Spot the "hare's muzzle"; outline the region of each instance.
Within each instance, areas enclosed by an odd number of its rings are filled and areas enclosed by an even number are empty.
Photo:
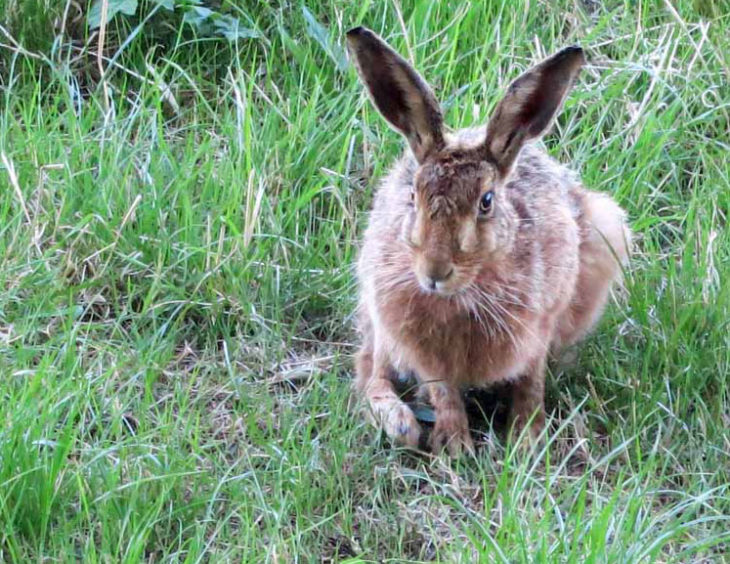
[[[451,258],[450,253],[440,252],[441,253],[425,252],[420,255],[416,260],[415,269],[420,286],[427,292],[445,293],[450,293],[450,282],[453,282],[455,268]]]
[[[429,269],[425,281],[428,288],[433,291],[443,290],[446,283],[453,274],[455,268],[450,264],[433,264]]]

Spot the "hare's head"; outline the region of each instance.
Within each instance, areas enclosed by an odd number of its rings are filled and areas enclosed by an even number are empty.
[[[578,47],[566,48],[526,72],[509,86],[506,96],[500,101],[488,123],[485,136],[475,146],[463,147],[449,140],[445,134],[441,109],[431,89],[413,68],[372,31],[359,27],[348,32],[347,37],[351,58],[375,105],[391,126],[406,138],[419,165],[411,187],[412,210],[405,217],[402,229],[403,237],[412,249],[413,269],[424,291],[450,295],[467,288],[484,266],[495,260],[513,239],[515,226],[500,208],[506,201],[502,188],[525,141],[541,136],[549,126],[584,61],[583,51]]]

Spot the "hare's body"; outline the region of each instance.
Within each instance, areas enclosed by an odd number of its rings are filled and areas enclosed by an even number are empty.
[[[356,388],[366,395],[372,412],[392,438],[414,447],[421,431],[410,409],[397,397],[390,379],[393,370],[415,372],[437,411],[431,445],[437,448],[446,445],[452,453],[473,448],[459,389],[505,381],[514,382],[512,415],[516,424],[523,425],[534,415],[534,429],[541,427],[545,361],[550,350],[576,341],[590,329],[599,317],[613,282],[620,273],[619,261],[626,258],[628,235],[622,210],[608,197],[585,189],[570,171],[554,161],[535,145],[521,145],[530,128],[543,131],[565,92],[553,96],[548,89],[567,88],[566,84],[546,84],[546,92],[531,92],[544,77],[576,66],[575,50],[553,58],[516,83],[487,128],[463,130],[449,136],[441,132],[438,107],[414,71],[365,29],[351,38],[362,75],[377,105],[393,125],[407,136],[412,148],[389,173],[377,191],[358,266],[360,289],[360,328],[364,339],[357,363]],[[551,109],[546,119],[534,99],[521,101],[528,94]],[[400,87],[404,94],[392,98]]]
[[[399,228],[408,209],[408,190],[403,187],[403,181],[410,181],[416,167],[415,161],[408,155],[385,180],[376,197],[370,223],[365,235],[359,266],[363,315],[369,317],[363,329],[371,327],[385,339],[395,369],[416,371],[425,380],[445,377],[458,386],[484,385],[521,376],[532,358],[544,355],[553,335],[551,329],[570,305],[578,274],[583,190],[566,172],[535,148],[522,152],[510,183],[505,187],[507,220],[516,224],[515,240],[502,260],[494,264],[486,264],[474,281],[482,290],[461,292],[447,298],[434,294],[422,293],[410,266],[410,249],[401,237]],[[526,192],[528,178],[542,184],[539,199]],[[554,261],[560,256],[568,256],[569,260]]]

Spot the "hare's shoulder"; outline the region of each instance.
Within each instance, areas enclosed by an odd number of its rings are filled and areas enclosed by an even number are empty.
[[[584,191],[579,176],[572,170],[549,156],[545,150],[538,145],[532,144],[524,147],[519,156],[509,180],[506,185],[508,196],[511,202],[537,216],[549,216],[551,211],[567,211],[576,220],[581,215],[581,195]]]
[[[525,190],[549,189],[562,191],[581,186],[578,174],[549,155],[539,144],[528,144],[522,150],[515,164],[515,168],[508,183],[508,187]]]

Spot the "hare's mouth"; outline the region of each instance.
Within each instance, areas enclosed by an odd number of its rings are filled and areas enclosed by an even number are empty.
[[[453,279],[441,280],[435,280],[428,278],[419,278],[418,281],[421,291],[426,294],[444,297],[450,297],[461,293],[465,290],[465,286]]]

